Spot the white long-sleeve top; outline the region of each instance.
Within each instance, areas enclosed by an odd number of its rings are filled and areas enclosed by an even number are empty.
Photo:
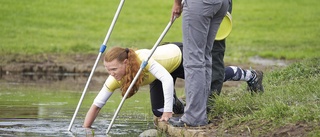
[[[143,82],[142,85],[146,85],[152,83],[156,78],[162,82],[164,98],[164,112],[172,112],[173,102],[173,98],[174,84],[172,76],[169,74],[172,72],[181,64],[182,60],[182,54],[180,48],[174,44],[168,44],[164,45],[158,46],[152,56],[149,60],[147,65],[144,71],[147,77]],[[113,77],[109,75],[104,84],[102,88],[96,98],[95,97],[94,103],[97,107],[102,108],[115,90],[120,88],[121,82],[122,81],[118,81]],[[143,62],[150,54],[152,50],[146,49],[143,49],[135,51],[139,59]]]

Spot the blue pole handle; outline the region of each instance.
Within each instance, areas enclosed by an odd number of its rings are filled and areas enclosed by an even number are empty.
[[[99,51],[102,53],[105,51],[106,47],[106,45],[102,44]]]
[[[148,61],[143,61],[141,64],[140,68],[145,68],[148,63]]]

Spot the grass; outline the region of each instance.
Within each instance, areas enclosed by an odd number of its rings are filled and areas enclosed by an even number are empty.
[[[281,132],[276,130],[291,125],[303,125],[306,131],[302,132],[301,135],[309,134],[312,135],[320,135],[319,123],[320,115],[320,101],[319,99],[320,95],[319,90],[320,86],[320,58],[314,58],[295,63],[285,68],[266,73],[264,79],[265,93],[252,95],[246,91],[244,87],[239,93],[239,88],[234,90],[235,92],[225,93],[217,98],[214,112],[211,116],[219,116],[223,117],[222,126],[219,126],[220,134],[224,134],[225,130],[231,130],[228,132],[235,132],[244,131],[246,132],[249,126],[251,130],[251,135],[258,136],[279,132]],[[300,131],[297,127],[297,130],[293,126],[288,128]]]
[[[22,0],[12,0],[10,1],[0,1],[2,7],[0,10],[0,32],[1,38],[0,55],[2,56],[15,54],[16,56],[23,55],[45,54],[60,53],[62,54],[97,53],[106,35],[120,1],[108,1],[98,0],[93,2],[88,0],[78,1],[75,0],[65,1],[60,0],[48,2],[44,0],[20,1]],[[287,2],[274,0],[257,2],[252,0],[246,0],[242,1],[234,1],[233,6],[233,30],[227,41],[228,47],[226,54],[226,61],[233,62],[246,62],[249,57],[257,55],[267,58],[288,59],[300,59],[311,58],[319,56],[317,52],[320,48],[318,39],[320,31],[318,25],[320,11],[316,0],[306,1],[300,0]],[[107,44],[108,47],[117,45],[120,46],[142,48],[151,48],[162,32],[169,21],[172,1],[151,1],[147,3],[139,1],[125,1],[115,26]],[[182,41],[181,28],[181,17],[173,25],[163,41]]]
[[[320,19],[318,16],[316,18],[314,15],[320,14],[320,10],[315,9],[317,2],[312,0],[307,2],[302,0],[286,2],[273,0],[271,1],[261,1],[257,2],[252,0],[247,0],[245,1],[234,1],[234,11],[233,16],[234,24],[234,28],[229,39],[229,56],[233,57],[235,53],[244,55],[235,55],[238,57],[243,57],[257,55],[268,58],[294,59],[309,58],[320,56],[313,50],[319,50],[320,47],[316,39],[320,35],[318,26],[317,28],[317,23]]]
[[[215,115],[223,117],[223,123],[219,127],[219,133],[227,131],[237,133],[241,131],[247,131],[254,136],[264,135],[288,125],[305,124],[312,129],[307,131],[310,136],[320,134],[319,123],[319,72],[320,28],[318,24],[320,20],[320,13],[318,1],[314,0],[306,1],[302,0],[290,1],[272,0],[266,1],[242,0],[233,2],[233,30],[227,40],[226,62],[248,63],[248,58],[258,55],[264,58],[294,60],[300,60],[287,68],[265,72],[265,78],[264,83],[266,92],[262,95],[252,96],[241,91],[233,92],[217,97]],[[98,53],[120,1],[108,1],[98,0],[94,1],[86,0],[77,1],[73,0],[64,1],[60,0],[53,1],[39,0],[24,1],[20,0],[2,0],[0,12],[0,55],[3,60],[11,60],[18,61],[25,56],[55,54],[61,55],[78,54],[89,54]],[[169,21],[172,1],[147,1],[137,0],[133,1],[126,1],[107,44],[107,49],[112,46],[117,46],[141,48],[151,48],[158,38]],[[163,41],[182,41],[180,17],[175,22],[165,37]]]
[[[118,1],[98,1],[92,2],[88,0],[82,1],[60,1],[48,2],[44,0],[33,0],[32,2],[15,0],[11,1],[1,1],[0,3],[4,8],[1,9],[1,29],[3,27],[0,54],[12,53],[27,54],[52,53],[90,53],[97,51],[102,43],[109,28],[119,3]],[[129,1],[125,2],[109,42],[113,45],[147,47],[151,47],[169,20],[169,2],[162,4],[155,2],[147,4],[142,4],[142,1]],[[150,6],[160,8],[163,10],[156,9],[151,11]],[[145,9],[150,9],[149,12]]]

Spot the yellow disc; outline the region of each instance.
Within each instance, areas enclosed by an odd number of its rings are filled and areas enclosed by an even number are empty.
[[[217,33],[216,36],[215,40],[222,40],[226,38],[230,33],[232,29],[232,17],[230,13],[228,11],[226,15],[223,19],[221,23]]]

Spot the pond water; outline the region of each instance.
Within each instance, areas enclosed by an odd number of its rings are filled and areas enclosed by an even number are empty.
[[[106,136],[105,133],[114,114],[121,100],[121,96],[119,91],[115,92],[101,111],[93,125],[93,131],[88,131],[81,127],[86,113],[105,80],[106,76],[93,76],[79,111],[70,132],[67,130],[82,93],[88,77],[87,75],[62,74],[56,75],[43,75],[21,74],[17,75],[9,74],[2,74],[0,78],[0,136],[86,136],[94,134],[94,136]],[[109,133],[110,136],[138,136],[144,131],[150,129],[155,129],[153,122],[153,116],[150,107],[149,93],[146,85],[140,89],[139,93],[131,98],[126,100],[121,109]]]

